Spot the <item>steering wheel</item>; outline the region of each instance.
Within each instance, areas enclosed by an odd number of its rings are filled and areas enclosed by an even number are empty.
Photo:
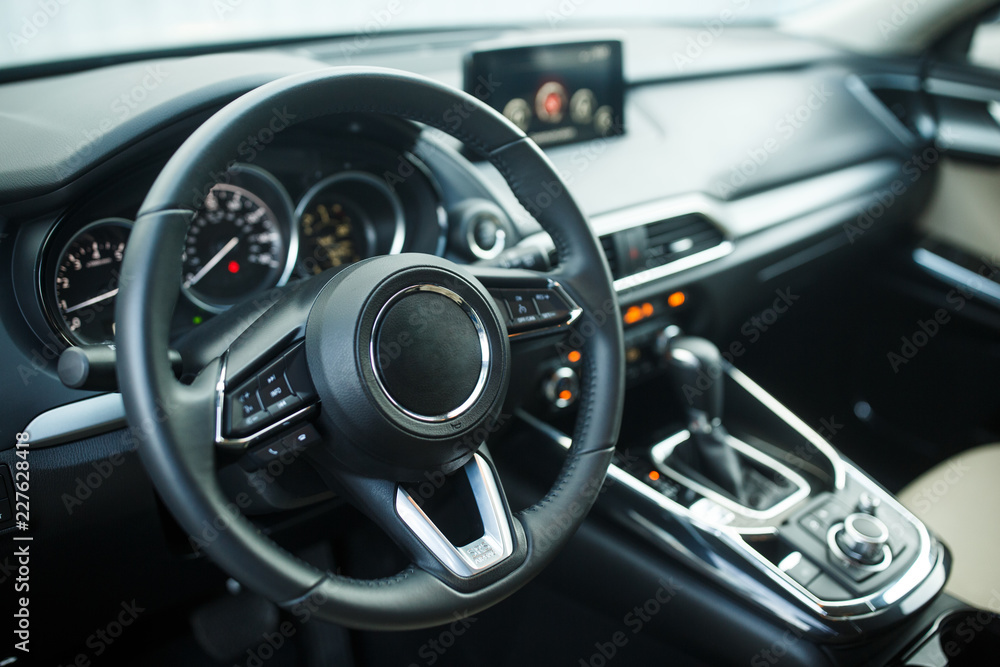
[[[305,608],[319,618],[357,628],[386,630],[431,627],[480,611],[510,595],[540,571],[573,534],[596,499],[609,466],[620,423],[624,390],[623,334],[608,265],[585,218],[547,157],[518,128],[474,97],[419,76],[387,69],[342,67],[281,78],[243,95],[211,117],[185,141],[160,173],[142,205],[125,254],[116,311],[119,383],[140,456],[168,510],[214,561],[232,577],[287,609]],[[376,257],[275,290],[217,316],[222,325],[204,329],[201,351],[184,361],[197,371],[178,381],[169,362],[170,324],[181,281],[183,245],[188,226],[207,194],[256,136],[259,152],[289,124],[343,112],[382,114],[437,127],[488,158],[554,241],[560,263],[549,273],[464,267],[428,254]],[[315,467],[325,482],[370,517],[403,549],[412,563],[394,577],[361,580],[325,572],[287,552],[258,530],[241,512],[248,499],[226,497],[216,473],[218,449],[242,450],[269,442]],[[500,416],[521,338],[569,333],[583,357],[582,383],[573,442],[557,481],[539,503],[512,515],[484,440]],[[482,535],[455,545],[406,484],[464,474],[474,501],[452,509],[469,514]],[[257,387],[265,408],[249,416],[245,398]],[[539,303],[529,316],[518,315],[518,303]]]

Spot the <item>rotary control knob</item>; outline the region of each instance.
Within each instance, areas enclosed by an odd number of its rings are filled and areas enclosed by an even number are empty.
[[[835,546],[846,556],[853,561],[863,565],[879,565],[887,556],[887,544],[889,536],[888,528],[882,520],[868,513],[857,512],[847,516],[839,530],[834,533],[831,547]]]
[[[515,242],[513,226],[503,211],[494,203],[481,199],[472,199],[462,203],[451,213],[451,246],[473,260],[490,260],[497,257]]]
[[[574,369],[567,367],[560,367],[553,371],[543,382],[543,391],[550,404],[559,409],[564,409],[575,403],[579,392],[579,377]]]

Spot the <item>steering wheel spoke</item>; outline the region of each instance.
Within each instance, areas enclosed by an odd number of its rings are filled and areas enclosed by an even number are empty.
[[[434,575],[447,584],[465,590],[480,587],[493,579],[481,576],[515,556],[518,531],[509,509],[500,479],[486,452],[478,452],[463,466],[449,475],[438,472],[426,474],[424,481],[406,482],[365,477],[344,470],[325,449],[310,449],[306,456],[332,489],[343,496],[375,522],[404,552],[416,566]]]
[[[289,289],[277,289],[252,301],[249,307],[236,308],[221,314],[185,345],[190,356],[196,356],[207,344],[205,340],[228,339],[228,344],[212,363],[216,378],[212,400],[215,410],[214,442],[221,448],[238,450],[269,441],[311,417],[318,408],[318,396],[307,367],[304,339],[305,327],[311,305],[323,283],[315,278]]]

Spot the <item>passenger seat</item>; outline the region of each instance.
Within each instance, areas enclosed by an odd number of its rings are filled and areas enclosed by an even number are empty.
[[[976,447],[959,454],[930,469],[907,486],[899,495],[899,500],[945,542],[953,555],[952,572],[944,590],[970,604],[1000,613],[1000,443]]]

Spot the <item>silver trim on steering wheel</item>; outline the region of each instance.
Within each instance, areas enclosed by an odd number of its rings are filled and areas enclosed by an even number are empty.
[[[443,566],[459,577],[467,578],[496,565],[513,554],[513,540],[504,502],[492,470],[483,457],[477,453],[463,468],[468,477],[484,529],[484,534],[465,545],[457,547],[452,544],[404,488],[397,486],[395,505],[396,513],[404,523]]]
[[[394,294],[381,308],[375,319],[369,346],[369,353],[371,368],[379,387],[386,398],[398,409],[409,417],[423,422],[438,423],[454,419],[469,410],[481,396],[487,384],[491,357],[490,342],[483,324],[478,314],[459,294],[447,288],[431,283],[423,283],[408,287]],[[386,314],[392,306],[406,296],[415,292],[433,292],[446,297],[461,307],[473,324],[479,340],[481,352],[481,365],[477,382],[469,396],[457,407],[445,413],[437,415],[423,415],[407,409],[394,398],[385,385],[378,360],[377,349],[378,331]]]

